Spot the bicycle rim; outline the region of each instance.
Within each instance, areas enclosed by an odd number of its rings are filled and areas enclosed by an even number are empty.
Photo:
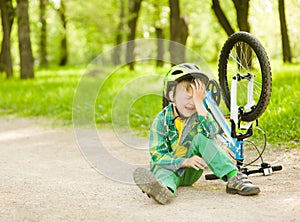
[[[230,111],[230,103],[231,99],[230,92],[232,79],[236,74],[245,75],[250,73],[254,75],[253,100],[253,105],[245,109],[245,105],[247,104],[248,82],[246,81],[239,81],[237,85],[238,96],[237,101],[237,105],[244,108],[244,115],[241,117],[243,121],[251,122],[261,116],[265,110],[269,102],[271,94],[272,80],[271,68],[268,57],[263,47],[259,41],[249,33],[243,32],[238,32],[229,37],[222,48],[219,60],[218,68],[220,84],[225,103]]]

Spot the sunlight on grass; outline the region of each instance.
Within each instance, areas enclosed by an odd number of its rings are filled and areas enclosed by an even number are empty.
[[[83,71],[79,69],[57,70],[43,70],[37,71],[35,79],[24,80],[14,79],[8,79],[0,78],[1,89],[0,92],[0,104],[1,114],[14,114],[27,117],[34,116],[38,116],[63,120],[70,122],[72,118],[72,106],[73,96],[79,79]]]
[[[153,65],[138,64],[135,71],[129,71],[128,67],[124,67],[114,72],[106,79],[98,93],[94,106],[95,110],[95,119],[97,127],[101,127],[113,121],[115,126],[122,127],[127,124],[136,135],[143,136],[148,136],[150,124],[155,116],[161,109],[162,78],[170,66],[159,69],[154,68]],[[80,68],[52,69],[47,70],[37,70],[35,79],[32,80],[6,79],[1,75],[0,80],[1,89],[0,92],[0,114],[3,115],[13,114],[21,117],[43,117],[57,120],[61,120],[70,126],[72,122],[72,111],[73,101],[77,86],[85,70]],[[300,117],[299,113],[300,101],[300,91],[299,87],[300,81],[300,65],[281,65],[277,63],[272,67],[273,75],[273,83],[271,99],[270,103],[265,112],[259,120],[259,125],[266,133],[268,142],[275,145],[281,142],[299,144],[299,139],[300,131],[299,127]],[[97,81],[104,81],[95,76],[90,76],[91,83]],[[150,76],[155,73],[157,76]]]
[[[267,132],[268,140],[269,142],[274,143],[281,141],[297,141],[299,144],[299,136],[300,131],[299,127],[300,117],[299,113],[300,105],[300,100],[299,102],[300,94],[299,84],[300,82],[300,67],[295,65],[278,65],[273,68],[273,84],[272,91],[271,100],[267,109],[260,120],[260,123],[263,129]]]

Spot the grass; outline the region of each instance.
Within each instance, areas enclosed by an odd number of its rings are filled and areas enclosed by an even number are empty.
[[[300,117],[299,113],[300,109],[300,91],[299,87],[300,81],[300,69],[299,65],[285,65],[281,66],[273,66],[273,82],[271,100],[268,106],[266,111],[261,118],[260,123],[267,133],[269,141],[273,143],[278,143],[282,141],[288,142],[295,141],[299,143],[300,133],[299,125],[300,121]]]
[[[17,79],[15,78],[6,80],[3,76],[0,79],[1,90],[0,91],[0,111],[2,115],[9,114],[15,114],[18,116],[31,117],[35,116],[42,117],[51,118],[59,120],[72,120],[72,105],[73,97],[80,75],[81,70],[68,68],[67,69],[37,70],[35,79],[23,80]]]
[[[115,70],[109,75],[102,76],[94,73],[93,75],[84,75],[88,78],[81,78],[86,69],[80,68],[70,68],[58,69],[54,68],[46,70],[37,70],[35,79],[31,80],[7,79],[0,77],[0,115],[6,115],[13,114],[22,117],[43,117],[61,121],[70,126],[72,122],[72,112],[74,97],[76,93],[78,83],[85,84],[84,91],[81,102],[87,101],[90,95],[95,94],[95,100],[89,101],[91,103],[88,109],[94,109],[95,113],[94,118],[98,128],[108,124],[117,127],[127,127],[135,133],[144,136],[148,136],[148,129],[155,115],[160,111],[161,107],[162,76],[163,76],[168,67],[156,69],[148,65],[138,65],[136,71],[131,72],[125,67]],[[278,65],[273,67],[273,85],[271,101],[266,111],[259,120],[259,126],[266,131],[268,138],[268,142],[275,145],[283,142],[298,145],[300,132],[299,126],[300,116],[298,113],[300,105],[300,92],[299,88],[300,74],[300,65]]]

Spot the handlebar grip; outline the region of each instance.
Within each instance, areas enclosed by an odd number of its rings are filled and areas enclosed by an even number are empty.
[[[220,179],[214,174],[206,174],[205,177],[206,180],[213,180]]]
[[[279,171],[283,169],[284,168],[280,165],[276,166],[272,166],[272,170],[275,171]]]

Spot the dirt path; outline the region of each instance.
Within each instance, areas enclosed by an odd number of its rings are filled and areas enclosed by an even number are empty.
[[[53,128],[42,125],[36,121],[24,119],[0,119],[0,221],[152,221],[291,221],[300,221],[300,155],[294,150],[287,152],[277,152],[271,155],[273,159],[284,157],[279,163],[284,165],[284,170],[267,177],[259,175],[251,176],[252,180],[260,186],[262,192],[258,196],[250,197],[244,197],[236,195],[225,194],[225,184],[220,181],[206,181],[202,178],[193,187],[183,187],[178,189],[178,196],[170,205],[162,206],[149,199],[139,191],[137,187],[116,182],[109,179],[94,170],[83,157],[78,147],[72,129]],[[102,131],[104,137],[111,146],[112,152],[119,153],[118,149],[113,149],[119,145],[112,140],[113,133],[109,131]],[[134,150],[129,154],[140,161],[147,161],[147,156],[143,153],[141,157],[134,156]]]

